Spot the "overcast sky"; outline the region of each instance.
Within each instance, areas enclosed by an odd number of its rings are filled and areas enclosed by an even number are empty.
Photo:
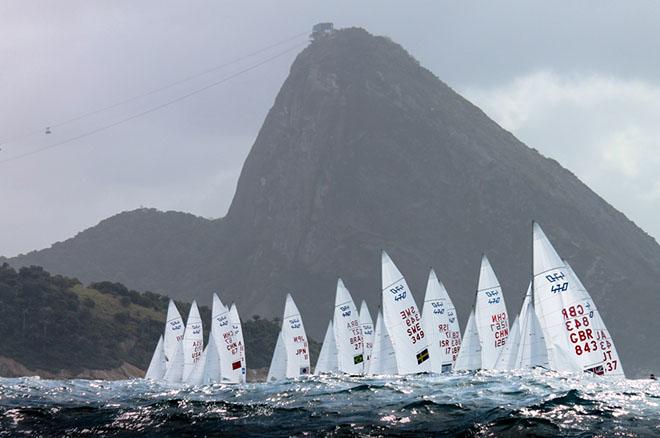
[[[526,143],[560,162],[654,237],[660,237],[660,65],[660,2],[646,1],[485,1],[475,2],[437,1],[245,1],[56,1],[0,0],[0,255],[12,256],[66,239],[116,213],[144,206],[189,212],[206,217],[221,217],[227,212],[243,161],[296,53],[303,48],[304,36],[171,88],[64,126],[54,127],[50,135],[42,134],[44,128],[213,68],[309,30],[316,21],[333,21],[337,27],[360,26],[399,42],[424,65]],[[220,80],[288,50],[278,58],[205,91],[154,112],[59,147],[12,161],[3,160],[90,132]]]

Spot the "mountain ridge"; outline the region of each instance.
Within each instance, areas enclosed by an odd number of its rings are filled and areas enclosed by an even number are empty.
[[[315,40],[297,56],[244,164],[230,209],[223,219],[209,220],[167,212],[137,211],[114,217],[87,240],[79,236],[57,246],[56,251],[44,251],[9,259],[13,265],[41,264],[49,269],[89,281],[107,277],[141,290],[156,290],[181,298],[204,297],[217,290],[255,313],[267,316],[280,314],[285,294],[292,291],[311,332],[319,338],[331,313],[336,277],[342,277],[357,300],[365,298],[374,308],[380,295],[380,249],[386,249],[408,280],[419,304],[422,300],[429,266],[433,266],[453,297],[463,325],[473,300],[481,252],[487,253],[504,289],[509,312],[517,312],[529,279],[532,219],[539,221],[562,256],[568,260],[589,289],[611,330],[628,369],[642,373],[660,358],[644,347],[660,327],[650,316],[643,317],[644,331],[635,331],[629,317],[640,308],[658,308],[659,298],[652,293],[660,273],[660,249],[657,242],[554,160],[525,145],[422,66],[400,46],[383,37],[375,37],[362,29],[350,28]]]

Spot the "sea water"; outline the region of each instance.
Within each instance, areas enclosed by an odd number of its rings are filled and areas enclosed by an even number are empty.
[[[616,380],[587,376],[578,376],[533,372],[479,372],[475,374],[431,375],[385,378],[340,377],[336,376],[314,377],[285,382],[191,387],[153,382],[138,379],[125,381],[45,380],[34,378],[0,379],[0,435],[22,436],[111,436],[142,435],[175,436],[187,435],[288,436],[316,435],[355,436],[377,435],[518,436],[522,434],[541,436],[660,436],[660,384],[647,380]]]

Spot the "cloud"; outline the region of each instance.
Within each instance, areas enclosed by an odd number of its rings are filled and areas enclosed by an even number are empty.
[[[461,91],[465,96],[483,109],[489,116],[529,145],[556,159],[572,171],[603,197],[656,237],[660,237],[660,222],[655,220],[660,212],[660,125],[660,85],[644,81],[624,79],[600,74],[579,75],[537,71],[516,78],[502,85],[490,87],[468,87]]]

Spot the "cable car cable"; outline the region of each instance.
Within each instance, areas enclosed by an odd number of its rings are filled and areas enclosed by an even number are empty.
[[[0,144],[4,145],[16,142],[25,138],[41,133],[50,134],[52,129],[63,126],[126,104],[134,101],[160,92],[232,65],[286,43],[308,34],[308,32],[302,32],[285,39],[272,44],[228,62],[210,68],[198,73],[191,75],[149,91],[111,104],[103,107],[85,112],[61,122],[49,124],[44,132],[44,128],[35,129],[12,137],[8,137],[0,140]]]
[[[37,149],[9,157],[0,161],[1,164],[13,161],[43,152],[66,144],[71,142],[97,133],[114,127],[154,112],[207,90],[257,68],[269,62],[279,58],[307,44],[306,42],[287,49],[258,63],[237,72],[220,80],[214,82],[163,103],[106,125],[101,126],[81,134]]]

